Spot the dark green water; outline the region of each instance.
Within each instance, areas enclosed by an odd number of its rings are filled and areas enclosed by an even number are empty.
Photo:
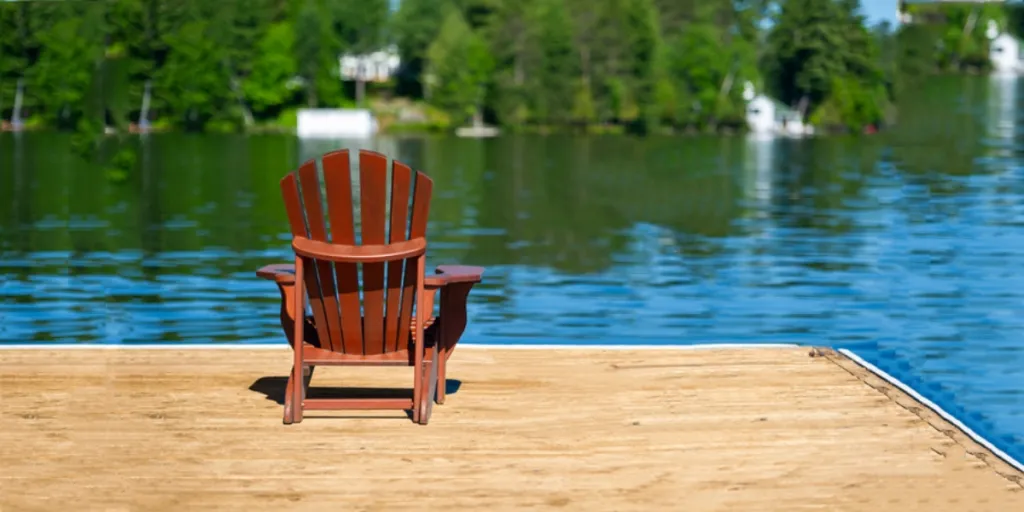
[[[1023,82],[960,78],[937,80],[900,107],[900,127],[876,136],[757,141],[746,137],[568,137],[506,136],[486,141],[436,137],[316,142],[281,136],[156,135],[134,140],[139,160],[124,183],[111,182],[103,169],[86,164],[71,151],[71,136],[45,133],[0,134],[0,343],[282,343],[274,285],[255,278],[253,270],[267,263],[290,261],[289,244],[277,180],[305,159],[341,147],[376,149],[426,171],[436,182],[429,229],[430,264],[461,263],[487,266],[486,281],[473,292],[466,343],[603,343],[624,344],[795,343],[847,347],[910,384],[1017,457],[1024,458],[1024,272],[1024,186],[1021,181],[1022,127],[1018,115]]]

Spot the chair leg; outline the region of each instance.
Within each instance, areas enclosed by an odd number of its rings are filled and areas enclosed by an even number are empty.
[[[418,417],[415,422],[420,425],[427,425],[429,421],[431,411],[429,406],[432,402],[432,400],[425,391],[418,405]]]
[[[427,349],[430,356],[429,362],[425,357],[423,367],[420,371],[423,376],[424,390],[419,405],[420,411],[418,424],[427,425],[432,413],[432,409],[438,389],[438,364],[439,354],[436,349]]]
[[[412,421],[417,424],[421,424],[421,417],[423,410],[422,404],[424,400],[422,396],[426,394],[421,392],[417,389],[417,385],[414,381],[413,398],[413,406],[411,412]],[[414,372],[419,372],[420,382],[422,382],[423,373],[422,368],[414,368]]]
[[[292,414],[294,410],[294,367],[289,376],[287,382],[284,399],[284,413],[283,424],[289,424],[296,422]],[[303,369],[302,390],[302,400],[306,398],[315,366],[311,365]],[[302,421],[300,416],[298,421]]]
[[[446,393],[446,363],[448,356],[446,348],[437,356],[435,364],[437,365],[437,383],[436,404],[444,404]]]
[[[306,381],[304,377],[304,371],[302,367],[294,367],[289,382],[293,382],[300,388],[292,387],[293,397],[291,410],[292,416],[292,423],[301,423],[303,416],[303,409],[302,405],[306,392]]]
[[[293,406],[293,395],[294,397],[293,388],[294,384],[293,377],[294,372],[290,372],[287,383],[284,395],[284,402],[283,423],[287,425],[293,423],[293,418],[292,414]]]

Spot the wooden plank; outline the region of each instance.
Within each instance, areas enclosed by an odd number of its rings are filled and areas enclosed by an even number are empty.
[[[388,263],[387,269],[386,313],[385,330],[385,352],[392,352],[405,348],[408,341],[407,328],[405,339],[400,338],[400,325],[408,325],[411,317],[411,311],[402,309],[403,279],[403,261],[399,260]],[[389,243],[408,240],[409,218],[409,204],[411,196],[412,170],[406,165],[394,160],[392,167],[391,207],[390,212]]]
[[[336,295],[333,264],[329,261],[307,259],[313,262],[313,266],[307,270],[310,276],[318,282],[317,293],[310,292],[311,308],[315,311],[322,310],[322,317],[316,317],[316,324],[322,347],[337,351],[341,350],[342,341],[338,336],[340,332],[340,323],[338,305]],[[320,189],[320,181],[314,160],[310,160],[301,165],[298,171],[299,181],[308,230],[310,239],[328,243],[327,231]]]
[[[360,164],[360,202],[362,241],[363,245],[381,245],[386,243],[387,220],[386,216],[387,198],[387,158],[379,153],[361,150],[359,154]],[[364,263],[363,268],[363,314],[364,354],[379,354],[385,352],[384,333],[384,301],[385,263]]]
[[[293,236],[299,236],[308,237],[308,231],[305,225],[305,216],[301,204],[301,200],[299,196],[297,179],[294,173],[289,173],[279,182],[282,190],[282,196],[291,232]]]
[[[409,239],[425,237],[428,221],[433,182],[427,175],[417,171],[415,177],[415,187],[413,195],[412,212],[409,227]],[[404,273],[404,283],[402,295],[402,311],[413,312],[417,286],[417,259],[411,259],[406,262]],[[408,322],[399,322],[399,340],[409,339]],[[427,312],[427,316],[432,316],[432,312]]]
[[[83,510],[389,510],[406,508],[411,501],[426,510],[583,510],[790,511],[1024,510],[1021,475],[1002,466],[983,448],[947,436],[948,424],[930,423],[893,399],[900,393],[881,381],[877,390],[824,357],[808,358],[807,349],[737,349],[686,351],[518,350],[460,349],[450,362],[449,376],[462,384],[435,412],[428,427],[414,425],[399,411],[345,412],[309,411],[301,425],[281,426],[281,398],[292,353],[283,350],[0,350],[0,510],[52,510],[70,503]],[[340,397],[317,386],[408,387],[408,368],[317,369],[309,399]],[[417,485],[428,474],[433,485]]]
[[[331,221],[331,240],[333,244],[355,245],[355,238],[352,193],[352,184],[349,151],[343,150],[330,153],[323,157],[322,162],[328,199],[328,209]],[[336,275],[336,287],[341,318],[340,320],[343,344],[342,349],[345,354],[363,354],[362,314],[359,293],[360,282],[356,263],[336,263],[335,267]]]
[[[306,212],[303,206],[300,193],[298,173],[291,173],[281,180],[282,195],[293,236],[311,237],[307,224]],[[317,270],[312,259],[308,258],[304,260],[306,266],[304,279],[311,308],[319,338],[325,348],[330,347],[329,341],[330,335],[322,299],[323,294],[319,282]],[[307,161],[303,166],[312,166],[315,173],[315,162]],[[306,315],[303,310],[302,316]]]

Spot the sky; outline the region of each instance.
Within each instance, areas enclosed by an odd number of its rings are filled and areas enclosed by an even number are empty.
[[[867,18],[868,25],[874,25],[882,21],[888,21],[894,25],[896,24],[897,0],[861,0],[861,4],[863,12]]]

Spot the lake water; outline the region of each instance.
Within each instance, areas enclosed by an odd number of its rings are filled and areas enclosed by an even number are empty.
[[[338,147],[374,148],[424,170],[436,180],[431,212],[429,265],[454,262],[487,266],[486,281],[472,293],[466,343],[692,344],[697,343],[795,343],[848,348],[922,392],[1021,461],[1024,457],[1024,189],[1021,164],[1023,129],[1018,116],[1024,82],[954,78],[937,80],[900,107],[900,127],[880,135],[771,141],[734,137],[569,137],[507,136],[490,140],[464,140],[445,137],[381,138],[371,142],[314,143],[281,136],[154,135],[145,140],[124,138],[139,160],[122,183],[74,154],[69,134],[0,133],[0,343],[284,343],[277,317],[278,295],[273,284],[256,278],[253,271],[264,264],[290,261],[287,227],[277,180],[303,160]]]

